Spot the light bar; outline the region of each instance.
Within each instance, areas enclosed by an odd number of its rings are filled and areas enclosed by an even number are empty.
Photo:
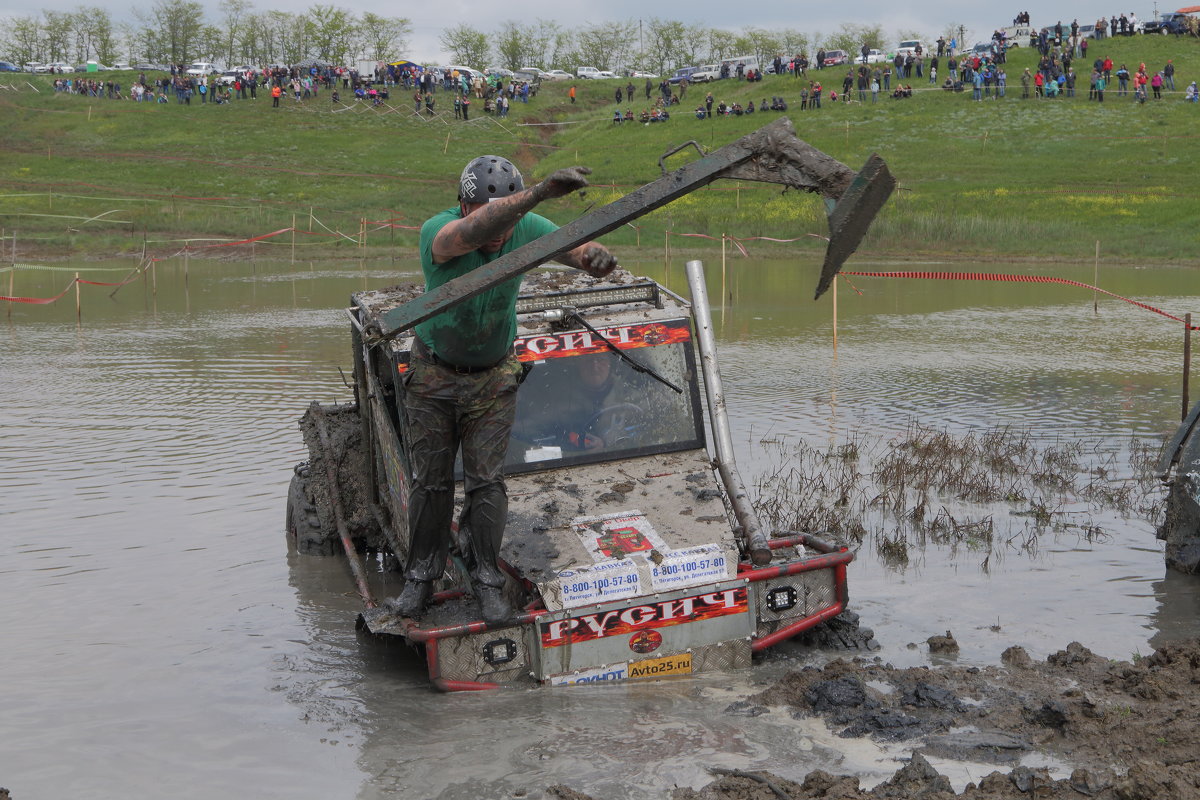
[[[645,282],[619,288],[582,289],[577,291],[538,295],[523,295],[517,298],[516,309],[517,314],[535,313],[568,305],[577,308],[634,303],[648,303],[660,307],[658,285],[652,282]]]

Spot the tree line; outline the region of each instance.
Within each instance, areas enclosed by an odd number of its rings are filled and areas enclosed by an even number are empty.
[[[134,21],[114,21],[106,9],[89,5],[65,12],[44,10],[38,15],[12,17],[0,34],[0,51],[13,63],[66,61],[75,64],[94,59],[107,65],[118,61],[178,64],[205,61],[227,64],[294,64],[313,59],[344,65],[358,59],[381,60],[394,57],[406,48],[413,27],[407,18],[385,17],[368,11],[358,15],[336,6],[317,4],[300,13],[254,10],[249,0],[220,0],[214,19],[210,19],[205,5],[194,0],[157,0],[148,10],[136,12]]]
[[[39,14],[12,18],[0,35],[0,49],[14,63],[66,61],[77,64],[92,59],[108,64],[119,61],[181,64],[200,61],[237,65],[295,64],[314,59],[334,64],[349,64],[357,60],[386,60],[417,55],[406,52],[412,32],[411,20],[365,12],[358,15],[336,6],[317,4],[300,13],[255,10],[249,0],[220,0],[211,20],[205,5],[195,0],[156,0],[148,10],[135,12],[135,21],[114,21],[107,10],[93,5],[64,12],[44,10]],[[678,67],[717,62],[732,56],[753,55],[765,64],[778,55],[806,54],[811,61],[818,48],[843,49],[855,55],[863,45],[885,51],[894,41],[919,37],[914,31],[901,31],[889,40],[880,25],[846,23],[830,34],[789,28],[748,27],[735,31],[666,19],[654,18],[567,26],[552,20],[504,21],[487,30],[462,23],[444,29],[439,40],[451,63],[481,68],[497,66],[515,70],[524,66],[572,71],[581,64],[615,71],[629,69],[665,74]],[[963,31],[960,25],[950,24],[947,31]]]

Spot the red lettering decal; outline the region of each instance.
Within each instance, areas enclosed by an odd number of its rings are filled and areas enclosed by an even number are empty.
[[[569,619],[554,621],[548,625],[550,639],[563,639],[567,631],[571,631],[579,625],[579,618],[569,618]]]
[[[687,597],[662,603],[662,617],[665,621],[683,617],[690,617],[694,613],[695,597]]]
[[[606,612],[602,619],[594,614],[580,618],[594,634],[594,638],[600,638],[606,635],[606,631],[611,620],[621,613],[616,610]]]
[[[654,607],[648,606],[639,606],[627,609],[621,613],[620,617],[623,622],[633,627],[641,627],[652,621],[659,617],[659,613]]]

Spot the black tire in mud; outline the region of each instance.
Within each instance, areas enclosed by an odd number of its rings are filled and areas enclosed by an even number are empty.
[[[852,611],[845,611],[838,616],[819,624],[795,637],[794,641],[800,644],[824,650],[843,651],[861,651],[865,652],[877,650],[881,647],[875,639],[872,629],[862,626],[859,615]]]
[[[295,466],[288,494],[286,518],[286,531],[289,543],[295,547],[298,553],[305,555],[332,555],[340,551],[341,543],[333,519],[324,519],[313,498],[311,472],[309,462],[303,462]]]

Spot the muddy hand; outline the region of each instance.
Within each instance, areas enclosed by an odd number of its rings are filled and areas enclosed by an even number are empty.
[[[584,189],[589,185],[586,176],[591,174],[591,169],[581,166],[557,170],[534,188],[539,200],[543,199],[561,197],[569,194],[574,191]]]
[[[616,257],[603,245],[592,244],[587,246],[581,258],[583,270],[594,277],[600,278],[608,275],[618,266]]]

